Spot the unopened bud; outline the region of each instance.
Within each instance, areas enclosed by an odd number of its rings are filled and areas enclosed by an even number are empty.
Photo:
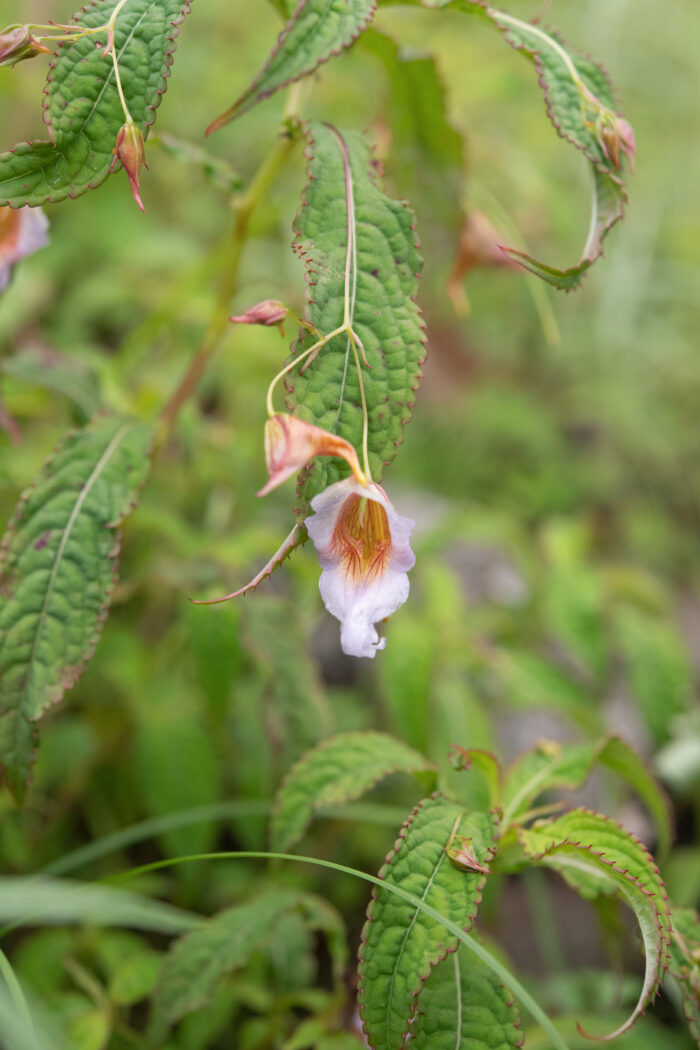
[[[142,133],[132,120],[128,120],[120,129],[113,152],[114,160],[110,170],[113,170],[117,161],[121,162],[127,174],[132,194],[141,211],[145,211],[140,195],[139,177],[141,166],[149,167],[145,162],[145,147]]]
[[[287,316],[288,310],[280,300],[267,299],[246,310],[243,314],[230,317],[230,322],[270,326],[277,325],[281,326]]]
[[[32,35],[27,25],[14,25],[6,28],[0,34],[0,66],[6,65],[12,66],[21,61],[33,58],[42,53],[49,54],[51,50],[43,45]]]

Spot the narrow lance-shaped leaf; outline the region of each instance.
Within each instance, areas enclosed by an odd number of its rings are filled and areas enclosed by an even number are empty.
[[[362,935],[359,971],[359,1003],[365,1031],[374,1050],[400,1050],[404,1047],[419,995],[432,967],[458,946],[458,940],[435,920],[393,895],[375,889]],[[394,853],[379,873],[381,878],[406,890],[466,930],[471,927],[481,898],[481,890],[486,877],[483,870],[494,853],[495,819],[491,813],[467,813],[463,808],[436,795],[418,806],[400,833]],[[475,862],[482,867],[482,871],[466,870],[452,862],[447,851],[450,846],[466,839]]]
[[[640,927],[646,956],[644,981],[638,1002],[627,1021],[610,1035],[595,1037],[611,1040],[629,1028],[656,994],[668,962],[671,933],[671,919],[665,888],[653,859],[643,845],[623,828],[599,814],[579,808],[555,820],[538,823],[526,830],[519,829],[520,842],[526,854],[534,861],[558,871],[576,888],[588,891],[592,881],[613,886],[634,911]],[[579,886],[580,876],[584,883]]]
[[[483,0],[422,0],[425,6],[441,8],[451,6],[480,16],[495,25],[509,44],[533,62],[544,94],[548,115],[559,135],[584,153],[591,165],[593,184],[593,200],[589,234],[579,262],[574,266],[562,269],[542,263],[525,253],[508,248],[504,250],[526,268],[554,286],[566,290],[576,288],[584,274],[601,254],[603,239],[615,223],[622,218],[626,197],[621,171],[623,155],[627,156],[632,167],[634,152],[634,137],[631,127],[616,110],[616,104],[607,74],[597,63],[569,51],[559,36],[490,6]]]
[[[45,91],[44,116],[51,140],[22,143],[0,156],[0,204],[37,205],[77,196],[105,182],[113,162],[116,139],[125,119],[118,92],[111,56],[102,57],[107,41],[107,33],[86,36],[75,42],[59,43],[53,57]],[[144,135],[154,122],[156,110],[165,91],[179,26],[188,12],[190,0],[130,0],[116,17],[115,44],[123,90],[132,119]],[[87,28],[96,28],[108,22],[118,0],[96,0],[75,14],[74,21]]]
[[[340,804],[357,799],[381,779],[394,772],[419,773],[430,771],[433,767],[425,757],[389,735],[377,732],[350,732],[333,737],[305,754],[290,771],[279,790],[271,826],[271,842],[276,850],[286,851],[300,839],[312,817],[314,811],[321,807]]]
[[[523,1041],[519,1015],[511,994],[480,960],[460,946],[458,951],[450,954],[433,969],[421,992],[416,1018],[411,1028],[411,1046],[418,1050],[510,1050],[521,1046]]]
[[[380,481],[384,466],[393,458],[402,438],[403,425],[409,420],[425,354],[422,323],[416,301],[420,263],[413,214],[406,204],[389,199],[378,186],[378,174],[365,141],[355,133],[343,135],[327,125],[313,124],[309,132],[309,181],[296,223],[296,250],[305,262],[309,286],[308,320],[324,337],[341,328],[347,320],[359,340],[367,362],[366,366],[358,355],[368,412],[368,453],[374,481]],[[288,407],[305,420],[343,437],[360,450],[363,438],[363,416],[360,383],[350,334],[342,330],[287,377]],[[305,516],[307,502],[317,493],[349,472],[345,464],[336,459],[322,458],[300,474],[300,516]],[[307,332],[292,347],[293,356],[298,357],[317,340]]]
[[[235,103],[212,123],[207,130],[207,134],[217,130],[281,88],[314,72],[318,67],[350,46],[370,23],[376,10],[376,0],[301,0],[285,26],[263,69],[250,86]]]
[[[36,740],[35,721],[73,685],[91,656],[105,618],[115,579],[119,546],[118,526],[134,504],[149,467],[148,455],[152,434],[150,425],[118,417],[105,417],[70,435],[47,463],[37,481],[22,497],[0,549],[0,679],[0,759],[13,792],[20,797],[29,776]]]

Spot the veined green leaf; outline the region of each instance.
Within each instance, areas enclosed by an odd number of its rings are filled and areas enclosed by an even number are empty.
[[[309,919],[311,928],[322,929],[329,934],[337,965],[338,918],[332,908],[312,895],[286,889],[271,889],[246,902],[222,911],[176,942],[165,959],[153,1000],[153,1012],[150,1035],[152,1045],[160,1045],[168,1028],[187,1014],[207,1004],[213,995],[220,979],[245,965],[253,952],[265,946],[273,935],[279,920],[285,915],[297,911]]]
[[[222,127],[283,87],[313,73],[318,67],[350,46],[370,23],[376,10],[376,0],[301,0],[282,32],[262,71],[236,102],[209,126],[208,134]]]
[[[694,1039],[700,1044],[700,917],[693,908],[678,908],[674,906],[672,914],[673,932],[670,955],[669,972],[678,984],[681,992],[685,1016]]]
[[[394,772],[417,773],[430,771],[433,767],[425,757],[389,735],[377,732],[350,732],[333,737],[305,754],[291,770],[283,782],[277,796],[275,812],[271,824],[271,839],[276,849],[283,851],[295,844],[302,836],[316,809],[324,806],[337,805],[357,799],[382,778]]]
[[[416,301],[420,263],[413,214],[405,203],[391,200],[382,193],[369,149],[359,134],[342,135],[327,125],[313,124],[309,132],[309,181],[296,223],[296,251],[305,261],[309,286],[308,319],[324,337],[342,327],[346,317],[363,345],[369,367],[356,363],[350,336],[342,331],[322,347],[317,357],[287,375],[288,406],[302,418],[344,438],[360,450],[363,439],[362,397],[358,375],[362,376],[369,418],[368,450],[373,479],[380,481],[384,465],[392,460],[402,439],[403,426],[409,419],[425,353],[422,323]],[[299,476],[300,515],[305,517],[308,500],[329,484],[347,475],[349,468],[339,460],[320,457]],[[292,348],[293,358],[301,355],[317,341],[307,332]]]
[[[36,484],[23,495],[4,539],[0,556],[0,592],[4,598],[0,611],[0,758],[13,793],[21,795],[30,773],[36,741],[35,721],[74,684],[94,650],[114,586],[119,546],[118,525],[133,506],[149,467],[150,425],[118,417],[102,417],[68,437],[45,466]]]
[[[502,986],[495,974],[473,955],[461,946],[456,952],[451,953],[432,970],[421,992],[415,1021],[411,1028],[411,1046],[418,1050],[510,1050],[521,1046],[523,1039],[518,1012],[510,992]]]
[[[523,266],[557,288],[570,291],[579,284],[583,275],[601,254],[603,239],[615,223],[621,219],[627,198],[621,172],[623,154],[632,156],[634,151],[632,131],[617,111],[612,87],[605,71],[589,58],[576,55],[569,50],[559,36],[490,6],[485,0],[422,0],[425,6],[441,8],[451,6],[480,16],[499,28],[508,44],[532,61],[544,94],[548,116],[560,136],[582,151],[592,166],[593,178],[593,201],[589,234],[579,262],[575,266],[561,269],[539,262],[527,254],[513,249],[503,249]]]
[[[671,828],[667,801],[660,787],[646,768],[642,760],[625,741],[618,737],[610,736],[589,744],[562,745],[553,741],[544,742],[518,760],[507,774],[503,794],[503,830],[533,805],[541,794],[559,788],[574,790],[583,785],[596,765],[606,766],[628,783],[645,803],[656,824],[661,852],[666,853],[670,845]]]
[[[671,919],[665,888],[653,859],[644,846],[623,828],[599,814],[577,808],[555,820],[539,822],[529,829],[519,829],[519,837],[525,853],[535,862],[555,869],[578,889],[578,877],[583,876],[585,888],[589,887],[592,879],[613,885],[634,911],[640,927],[646,954],[645,977],[637,1005],[625,1023],[605,1038],[609,1040],[621,1034],[630,1027],[655,995],[667,966],[671,934]]]
[[[103,183],[110,171],[117,136],[125,120],[110,56],[102,58],[107,33],[87,36],[75,42],[59,43],[53,57],[45,91],[44,116],[52,140],[21,143],[0,156],[0,204],[37,205],[77,196]],[[143,134],[155,121],[155,112],[165,91],[179,27],[189,10],[190,0],[129,0],[115,21],[115,41],[121,81],[129,112]],[[107,23],[118,0],[97,0],[76,13],[74,20],[89,29]]]
[[[419,994],[432,967],[458,946],[458,941],[438,923],[394,896],[374,890],[362,936],[359,971],[359,1003],[365,1031],[374,1050],[401,1050],[404,1046]],[[467,813],[464,808],[435,795],[418,806],[402,829],[393,854],[379,874],[384,881],[393,883],[438,910],[465,930],[471,928],[480,900],[485,874],[461,869],[449,860],[446,848],[457,838],[469,838],[471,852],[478,863],[486,865],[493,854],[496,825],[494,815],[485,813]]]

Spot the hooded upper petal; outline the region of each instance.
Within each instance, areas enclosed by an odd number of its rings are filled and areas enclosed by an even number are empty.
[[[346,460],[358,480],[365,481],[354,447],[348,441],[321,428],[303,421],[288,413],[278,413],[267,420],[265,427],[265,454],[269,480],[257,496],[265,495],[307,464],[316,456],[336,456]]]
[[[24,207],[17,210],[3,205],[0,209],[0,291],[4,289],[8,284],[12,268],[19,260],[45,246],[48,242],[48,220],[40,208]]]
[[[374,658],[377,650],[385,648],[386,638],[380,638],[375,625],[389,616],[406,601],[409,593],[408,572],[416,561],[409,544],[414,522],[397,514],[382,488],[373,482],[364,487],[351,477],[330,486],[312,500],[311,507],[315,513],[305,521],[307,530],[316,547],[323,572],[319,584],[321,595],[328,610],[341,621],[341,644],[344,652],[353,656]]]

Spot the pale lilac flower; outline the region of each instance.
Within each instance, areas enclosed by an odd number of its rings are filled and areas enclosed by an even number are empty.
[[[323,572],[319,584],[321,595],[327,608],[341,623],[341,646],[347,655],[374,658],[377,650],[385,648],[386,638],[379,637],[375,624],[387,618],[406,601],[409,593],[408,572],[416,562],[408,541],[415,523],[397,513],[381,487],[373,482],[364,487],[354,478],[350,477],[330,486],[312,500],[311,507],[315,513],[305,522],[309,534],[316,547]]]
[[[13,209],[7,206],[0,206],[0,292],[7,287],[13,266],[20,260],[48,244],[48,220],[40,208],[25,207],[18,209]]]

